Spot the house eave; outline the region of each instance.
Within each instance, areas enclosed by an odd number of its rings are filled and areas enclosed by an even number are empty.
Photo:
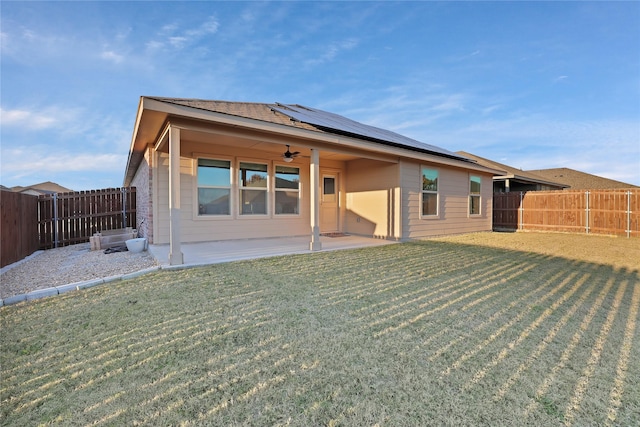
[[[509,174],[507,175],[493,176],[494,181],[501,181],[509,179],[510,180],[516,180],[520,182],[532,184],[538,184],[564,188],[569,188],[569,186],[559,183],[548,181],[535,179],[515,174]]]
[[[149,144],[153,144],[160,148],[162,144],[160,138],[168,123],[178,125],[185,121],[196,122],[203,127],[210,125],[222,125],[229,128],[267,134],[277,139],[278,136],[297,139],[297,146],[312,148],[321,143],[336,150],[343,149],[366,152],[398,159],[410,159],[495,175],[505,173],[478,164],[472,160],[457,159],[420,150],[376,142],[344,135],[306,129],[244,117],[166,102],[148,97],[141,97],[136,117],[124,179],[124,186],[130,186],[142,159],[144,151]]]

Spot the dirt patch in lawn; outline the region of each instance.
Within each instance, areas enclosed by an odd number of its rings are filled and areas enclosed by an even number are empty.
[[[492,247],[557,256],[575,260],[615,266],[623,268],[640,269],[640,239],[634,238],[615,237],[596,235],[555,233],[523,232],[483,232],[437,238],[432,240]]]

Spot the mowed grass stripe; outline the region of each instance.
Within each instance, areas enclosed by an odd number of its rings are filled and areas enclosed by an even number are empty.
[[[453,274],[457,270],[466,270],[470,265],[463,266],[451,259],[451,253],[435,253],[423,259],[418,263],[412,262],[407,259],[415,250],[405,253],[391,259],[381,259],[374,264],[370,264],[368,269],[353,270],[353,278],[347,283],[336,283],[320,285],[321,294],[334,304],[338,304],[347,301],[359,296],[370,296],[377,293],[386,292],[401,287],[410,287],[415,281],[424,280],[444,274]],[[380,265],[384,265],[387,271],[396,273],[392,275],[380,275]],[[479,265],[486,263],[487,257],[482,260],[474,261],[471,265]],[[363,278],[368,279],[363,282]]]
[[[612,326],[616,316],[618,315],[623,295],[629,282],[625,280],[620,285],[617,290],[613,304],[610,309],[593,348],[589,359],[575,388],[574,394],[565,411],[565,424],[572,425],[575,420],[576,413],[580,408],[581,403],[587,390],[588,384],[594,372],[596,365],[600,360],[605,343],[611,331]]]
[[[1,308],[3,333],[0,337],[0,423],[8,425],[301,425],[556,425],[570,420],[576,425],[637,425],[640,400],[636,386],[640,365],[636,357],[640,287],[639,272],[541,254],[442,242],[423,242],[364,249],[291,256],[218,265],[182,271],[162,272],[77,293]],[[578,389],[583,392],[572,415],[567,409]],[[598,342],[603,346],[598,355],[592,351]],[[440,374],[458,362],[449,375]]]
[[[512,301],[507,305],[496,311],[484,321],[473,326],[471,333],[476,334],[506,315],[512,310],[518,307],[529,307],[545,300],[558,291],[553,289],[546,295],[550,296],[536,297],[535,295],[543,292],[546,287],[551,285],[565,273],[557,271],[549,280],[543,281],[543,285],[539,287],[535,287],[529,292]],[[453,339],[441,347],[434,351],[428,360],[432,362],[463,340],[469,337],[465,334]],[[461,318],[458,325],[466,325],[469,319],[467,318]],[[523,309],[518,314],[524,318],[525,313]],[[526,303],[531,300],[529,304]]]
[[[607,281],[606,292],[602,292],[586,314],[567,343],[558,360],[551,368],[547,367],[548,373],[541,382],[527,405],[522,413],[523,418],[527,417],[540,406],[546,395],[550,393],[551,386],[561,378],[565,381],[570,381],[567,377],[561,375],[562,372],[566,370],[569,362],[580,356],[574,354],[587,334],[597,327],[597,321],[599,310],[606,305],[603,303],[611,296],[611,292],[615,289],[615,284],[620,278],[620,273]],[[558,411],[558,416],[564,420],[564,412]],[[569,402],[569,395],[564,399]],[[636,282],[636,286],[640,286],[640,282]],[[578,381],[579,377],[578,377],[571,381]],[[584,360],[585,366],[588,360]],[[566,386],[571,386],[568,382]]]
[[[411,318],[389,327],[375,333],[374,336],[378,336],[392,332],[418,322],[426,317],[443,310],[478,293],[485,291],[488,289],[507,283],[510,278],[514,278],[535,267],[531,265],[523,268],[516,266],[503,270],[502,274],[509,274],[504,277],[500,276],[500,280],[494,281],[490,278],[486,278],[477,283],[472,283],[460,288],[459,285],[475,281],[470,278],[456,284],[457,289],[455,289],[425,302],[420,303],[414,310],[406,310],[400,313],[395,314],[402,315],[415,311],[420,312]],[[429,310],[423,311],[424,308],[443,300],[447,299],[445,303],[437,306]],[[470,291],[463,295],[452,299],[448,298],[464,291]],[[385,322],[386,322],[397,315],[386,317]],[[477,288],[479,283],[484,285]]]
[[[36,363],[45,363],[52,359],[59,359],[66,363],[59,373],[73,380],[80,375],[87,375],[93,372],[102,372],[124,360],[135,359],[151,352],[153,356],[134,363],[130,366],[137,366],[166,355],[168,351],[152,352],[183,342],[189,341],[189,345],[183,348],[191,348],[194,344],[194,339],[205,333],[216,333],[229,327],[233,323],[228,323],[214,327],[219,321],[204,322],[211,313],[204,313],[178,321],[164,322],[152,325],[150,333],[146,333],[144,339],[139,339],[132,343],[127,342],[123,337],[132,335],[128,331],[124,333],[122,339],[103,342],[92,341],[86,346],[82,346],[85,352],[85,357],[76,358],[78,351],[70,352],[65,358],[61,352],[55,352],[49,357],[36,361]],[[226,320],[245,322],[249,319],[255,321],[259,318],[240,311],[237,316],[232,316]],[[77,386],[81,389],[96,382],[112,377],[114,372],[107,372],[99,378]],[[267,313],[265,308],[258,311],[254,310],[253,314],[260,312]],[[108,350],[103,352],[106,344]],[[223,332],[217,336],[225,336]],[[244,299],[247,295],[240,295]],[[235,329],[227,333],[234,333]],[[260,293],[251,293],[255,296]],[[7,378],[8,382],[13,378]]]
[[[463,354],[450,366],[440,373],[443,376],[449,375],[451,371],[459,368],[465,362],[487,347],[491,343],[511,328],[517,323],[523,320],[528,313],[525,309],[516,316],[492,333],[484,340],[472,349]],[[563,288],[569,284],[578,274],[574,272],[562,281],[553,289],[538,300],[538,304],[542,303],[556,294]],[[575,285],[567,291],[572,294],[576,292],[578,288]],[[569,298],[562,294],[561,298],[564,299]]]
[[[532,332],[540,327],[540,325],[562,305],[569,300],[570,297],[581,288],[590,277],[590,274],[583,274],[577,281],[573,288],[556,301],[521,332],[516,339],[511,341],[488,363],[481,369],[475,372],[475,373],[469,382],[465,384],[464,390],[467,390],[476,385],[485,377],[490,369],[494,368],[520,345],[531,336]],[[560,325],[566,323],[571,316],[575,313],[581,304],[583,304],[593,289],[593,286],[589,286],[583,294],[572,306],[563,318],[560,319]],[[558,326],[557,324],[551,329],[550,334],[557,333]]]
[[[636,284],[633,288],[633,294],[625,329],[623,341],[620,351],[619,360],[616,369],[616,376],[610,393],[609,406],[606,425],[611,427],[616,421],[617,413],[622,403],[622,398],[624,394],[625,383],[632,347],[634,334],[636,327],[640,303],[640,284]]]
[[[556,337],[560,331],[573,317],[578,309],[584,304],[586,299],[594,289],[595,283],[584,293],[578,301],[577,300],[568,312],[555,324],[544,338],[538,345],[533,353],[528,356],[525,361],[520,364],[516,370],[499,389],[494,398],[496,400],[503,398],[508,391],[531,365],[541,356]],[[614,283],[614,279],[610,277],[605,286],[601,289],[597,298],[593,303],[592,310],[598,310],[604,301],[606,296],[610,290]]]
[[[438,277],[435,275],[429,277],[413,276],[406,278],[400,277],[386,283],[390,284],[383,290],[394,295],[399,287],[394,285],[399,281],[405,285],[403,286],[414,285],[417,289],[393,296],[389,295],[374,295],[379,298],[383,296],[382,301],[371,303],[352,312],[362,321],[368,318],[379,318],[392,311],[398,311],[405,306],[419,302],[438,293],[454,289],[473,281],[477,278],[493,277],[497,268],[492,264],[484,266],[479,262],[479,267],[474,273],[474,277],[469,277],[466,273],[469,267],[473,268],[477,264],[473,263],[459,272],[455,268],[444,277]],[[516,265],[512,262],[507,262],[499,267],[503,268]],[[385,306],[385,309],[377,310],[381,306]],[[367,310],[369,313],[361,313]],[[379,290],[376,294],[382,293]],[[402,314],[401,310],[398,315]]]
[[[430,336],[423,342],[425,346],[445,335],[455,337],[434,350],[428,359],[431,363],[451,348],[487,327],[492,323],[501,319],[516,307],[531,307],[537,299],[536,295],[545,292],[546,287],[551,286],[557,278],[565,273],[549,269],[541,275],[535,277],[540,284],[535,286],[527,286],[531,289],[526,293],[522,293],[528,287],[511,286],[507,289],[499,289],[494,295],[501,297],[487,303],[480,299],[468,303],[459,310],[453,310],[448,313],[448,317],[457,317],[457,322],[444,327],[436,334]],[[471,308],[481,301],[486,303],[480,309],[466,313]],[[518,296],[505,305],[505,296],[510,300],[512,295]],[[458,316],[459,312],[465,312],[463,316]]]

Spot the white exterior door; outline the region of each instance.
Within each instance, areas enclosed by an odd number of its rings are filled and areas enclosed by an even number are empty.
[[[339,191],[338,174],[334,173],[330,174],[324,173],[323,172],[321,182],[320,220],[320,230],[322,233],[339,232]]]

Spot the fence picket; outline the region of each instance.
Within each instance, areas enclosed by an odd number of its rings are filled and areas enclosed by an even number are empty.
[[[610,190],[566,191],[534,191],[523,193],[495,193],[493,197],[493,230],[530,230],[586,233],[616,235],[631,237],[640,237],[640,190],[636,189]]]
[[[136,221],[135,202],[127,202],[136,198],[136,190],[134,186],[129,188],[116,188],[44,195],[38,197],[38,225],[40,245],[41,250],[61,246],[66,246],[79,243],[88,242],[90,237],[96,232],[122,228],[129,226],[135,227]]]

